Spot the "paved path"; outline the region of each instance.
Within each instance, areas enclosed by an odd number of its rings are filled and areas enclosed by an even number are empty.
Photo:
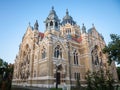
[[[17,86],[12,86],[12,89],[10,90],[50,90],[48,88],[44,88],[34,87],[29,87]]]

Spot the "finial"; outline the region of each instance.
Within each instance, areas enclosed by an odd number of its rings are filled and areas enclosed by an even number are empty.
[[[83,25],[84,27],[84,22]]]
[[[52,10],[54,10],[54,6],[52,6]]]
[[[35,21],[38,22],[38,20]]]
[[[67,8],[66,11],[66,15],[70,14],[69,13]]]
[[[94,30],[95,28],[94,23],[93,22],[92,27]]]
[[[92,27],[94,27],[94,23],[92,23]]]
[[[29,21],[29,26],[31,26],[31,23]]]

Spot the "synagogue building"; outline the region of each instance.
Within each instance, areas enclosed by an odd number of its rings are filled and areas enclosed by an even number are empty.
[[[39,30],[39,25],[37,19],[34,25],[33,27],[29,24],[20,44],[19,49],[19,51],[15,59],[14,68],[13,79],[12,84],[15,85],[29,86],[44,87],[55,87],[56,83],[56,78],[57,78],[59,86],[65,85],[68,86],[71,84],[74,86],[78,78],[82,84],[83,83],[84,85],[86,73],[88,70],[92,72],[97,71],[101,69],[106,70],[109,68],[113,74],[113,78],[117,81],[117,76],[115,64],[111,65],[113,66],[108,66],[108,62],[107,64],[108,59],[106,54],[103,54],[102,50],[105,46],[105,42],[103,37],[97,30],[94,25],[94,23],[88,30],[84,24],[80,26],[74,20],[70,15],[68,10],[66,10],[64,17],[60,20],[56,12],[52,6],[52,8],[44,22],[45,24],[45,29],[44,33]]]

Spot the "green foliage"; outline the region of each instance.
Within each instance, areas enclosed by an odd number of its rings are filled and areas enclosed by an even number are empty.
[[[0,58],[0,67],[7,67],[8,65],[8,63],[4,61],[4,60]]]
[[[13,65],[11,64],[7,65],[9,64],[2,59],[0,59],[0,87],[4,84],[5,84],[6,88],[5,86],[4,90],[10,90],[11,86],[12,77],[13,71]],[[5,75],[3,77],[3,72],[5,72]],[[6,89],[7,88],[9,89]],[[2,89],[0,89],[0,90],[1,90]]]
[[[3,62],[3,61],[0,57],[0,66],[2,66]]]
[[[106,47],[103,49],[103,53],[107,53],[108,55],[109,61],[108,61],[110,65],[112,61],[116,61],[119,65],[120,63],[120,35],[115,34],[111,34],[110,36],[112,40],[113,41],[109,42],[108,46],[104,46]]]
[[[111,75],[109,71],[104,72],[102,69],[100,71],[92,72],[88,71],[86,75],[87,86],[87,90],[112,90],[113,89],[113,85],[111,85],[115,82],[114,81],[112,78],[112,73]]]

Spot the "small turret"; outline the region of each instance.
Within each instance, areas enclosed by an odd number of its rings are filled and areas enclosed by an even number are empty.
[[[86,27],[84,26],[84,22],[82,28],[82,33],[86,33]]]

